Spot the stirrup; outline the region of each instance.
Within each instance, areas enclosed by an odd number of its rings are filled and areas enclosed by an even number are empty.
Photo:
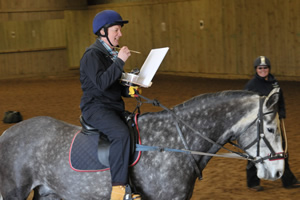
[[[125,191],[124,200],[140,200],[142,199],[140,195],[138,194],[132,193],[132,191],[130,185],[126,185],[125,187]]]

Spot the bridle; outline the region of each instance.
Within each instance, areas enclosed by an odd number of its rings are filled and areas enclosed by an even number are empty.
[[[245,147],[244,148],[238,147],[241,149],[245,152],[247,152],[246,150],[250,148],[257,143],[257,150],[256,157],[253,157],[248,154],[250,159],[248,159],[254,163],[254,164],[257,163],[261,162],[261,164],[264,160],[268,159],[271,161],[275,160],[284,159],[285,158],[287,154],[286,150],[283,152],[276,153],[268,140],[265,136],[264,129],[263,118],[264,116],[270,114],[272,114],[276,111],[272,111],[264,113],[263,112],[263,103],[266,98],[264,97],[260,97],[259,104],[259,110],[257,118],[253,121],[256,122],[257,122],[257,137],[249,144]],[[260,152],[260,142],[262,139],[267,146],[271,153],[267,156],[263,157],[261,157]],[[284,134],[286,134],[285,131]]]

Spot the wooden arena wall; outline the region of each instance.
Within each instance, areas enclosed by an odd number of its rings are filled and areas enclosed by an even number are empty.
[[[95,41],[95,37],[92,33],[92,21],[95,14],[105,9],[113,9],[120,13],[123,18],[131,22],[122,28],[123,35],[120,45],[126,45],[133,50],[141,51],[143,55],[133,54],[126,64],[126,71],[140,67],[151,49],[168,46],[170,49],[159,70],[161,72],[198,76],[221,78],[249,78],[254,72],[252,64],[254,59],[261,54],[271,58],[272,71],[279,79],[294,80],[300,80],[300,1],[296,0],[168,0],[121,0],[101,1],[103,4],[93,5],[88,5],[86,0],[29,0],[25,1],[13,0],[0,0],[0,78],[65,73],[73,69],[78,69],[80,59],[86,47]]]
[[[1,40],[0,45],[0,78],[5,78],[31,76],[54,75],[68,72],[70,67],[69,61],[68,38],[67,22],[66,14],[67,10],[73,10],[74,13],[79,9],[86,9],[87,5],[86,0],[28,0],[24,1],[18,0],[0,0],[0,36]],[[78,30],[82,29],[79,26]]]

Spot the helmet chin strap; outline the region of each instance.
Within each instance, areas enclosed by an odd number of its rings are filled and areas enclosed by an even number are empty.
[[[104,36],[102,33],[101,35],[101,29],[100,31],[100,35],[101,37],[105,37],[109,43],[112,47],[118,47],[118,45],[116,46],[113,45],[110,40],[108,36],[108,27],[104,27],[103,30],[104,28],[104,34],[105,32]]]

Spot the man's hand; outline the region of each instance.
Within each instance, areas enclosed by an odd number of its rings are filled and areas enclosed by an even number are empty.
[[[130,51],[127,46],[122,46],[124,47],[120,48],[120,50],[118,54],[118,57],[124,61],[125,63],[126,61],[131,55]]]

